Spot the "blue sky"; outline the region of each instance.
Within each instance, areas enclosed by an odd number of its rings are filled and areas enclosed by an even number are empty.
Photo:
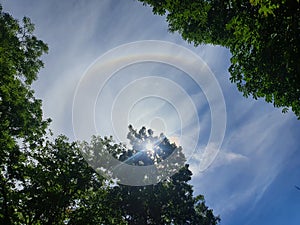
[[[226,129],[221,148],[217,150],[215,144],[209,142],[212,121],[211,106],[205,96],[205,91],[197,86],[187,75],[173,67],[159,63],[145,63],[131,65],[117,72],[95,101],[96,123],[96,131],[102,134],[112,131],[110,126],[104,124],[109,113],[101,110],[106,107],[112,107],[111,99],[115,101],[118,107],[129,112],[124,118],[138,126],[142,124],[151,125],[173,135],[174,139],[179,138],[184,146],[191,144],[199,131],[199,138],[194,154],[189,162],[194,175],[192,181],[196,194],[204,194],[208,205],[222,218],[221,224],[229,225],[242,224],[248,225],[265,224],[279,225],[286,224],[295,225],[300,223],[300,192],[294,186],[300,186],[300,123],[292,113],[282,114],[280,109],[276,109],[262,100],[245,99],[229,81],[228,68],[230,64],[230,54],[227,49],[214,46],[201,46],[195,47],[184,42],[178,34],[169,34],[164,17],[154,16],[149,8],[134,0],[121,1],[97,0],[39,1],[21,0],[9,1],[1,0],[4,10],[10,12],[14,17],[21,18],[26,15],[31,18],[36,27],[35,34],[49,45],[49,54],[44,56],[45,68],[41,70],[38,81],[34,85],[37,97],[43,100],[44,115],[53,119],[51,127],[56,134],[64,133],[71,139],[75,139],[72,120],[72,105],[77,85],[95,60],[105,53],[119,46],[133,42],[147,40],[167,41],[189,49],[202,58],[216,78],[222,92],[226,106]],[[156,90],[158,96],[169,97],[172,104],[162,98],[153,97],[137,102],[134,107],[126,108],[126,101],[116,94],[125,89],[125,96],[145,96],[145,89],[154,87],[151,80],[143,79],[145,88],[131,93],[132,87],[140,83],[135,82],[130,85],[130,81],[135,81],[140,77],[146,76],[160,82]],[[214,161],[203,172],[199,166],[204,159],[212,159],[216,150],[218,154]],[[123,118],[122,110],[116,110],[113,119],[119,125],[116,118]],[[181,87],[189,98],[180,98],[179,91]],[[170,79],[174,82],[163,85],[162,77]],[[220,101],[212,102],[213,107],[219,107]],[[126,132],[126,128],[118,128],[121,132],[119,136]],[[88,116],[82,108],[83,118]],[[178,130],[182,128],[184,123],[182,135]],[[192,106],[188,104],[188,100],[193,102]],[[198,119],[200,126],[195,126]],[[188,147],[184,150],[190,154]],[[194,105],[197,111],[192,111]],[[138,120],[135,115],[141,115]],[[203,149],[207,150],[204,156]]]

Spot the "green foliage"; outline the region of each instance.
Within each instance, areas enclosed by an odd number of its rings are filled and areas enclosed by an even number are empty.
[[[21,25],[7,13],[2,12],[2,8],[0,5],[0,131],[0,210],[0,223],[9,225],[12,224],[19,224],[21,217],[19,210],[19,203],[25,200],[26,196],[19,191],[19,187],[27,182],[26,176],[28,167],[28,158],[27,145],[33,148],[43,141],[43,136],[49,121],[44,121],[42,118],[41,101],[35,98],[33,90],[30,88],[30,84],[36,79],[38,71],[43,65],[42,61],[38,58],[47,51],[47,46],[32,34],[34,28],[28,18],[23,18],[23,24]],[[25,146],[19,146],[21,142]]]
[[[81,155],[80,151],[75,143],[69,143],[66,137],[60,135],[53,143],[47,140],[42,148],[35,151],[32,157],[35,162],[31,166],[28,177],[29,181],[29,185],[25,186],[23,191],[29,195],[30,197],[27,202],[23,202],[23,207],[32,215],[27,215],[24,213],[28,218],[35,218],[36,221],[39,221],[43,224],[62,224],[63,221],[68,219],[78,200],[85,196],[85,191],[91,188],[97,184],[101,185],[102,181],[89,166]]]
[[[259,10],[258,11],[259,13],[264,15],[265,16],[271,15],[275,15],[274,12],[275,9],[279,8],[279,3],[271,0],[250,0],[250,3],[254,6],[259,6]],[[281,3],[286,3],[286,1],[284,0],[282,0]]]
[[[159,182],[160,183],[144,186],[128,186],[119,184],[109,189],[112,207],[122,213],[122,217],[129,225],[152,224],[179,224],[211,225],[219,223],[219,218],[214,216],[212,210],[206,206],[203,196],[193,196],[193,187],[187,182],[191,180],[192,174],[187,165],[184,165],[185,161],[184,155],[181,148],[177,148],[175,144],[170,143],[168,139],[162,134],[158,137],[153,135],[151,130],[146,131],[144,127],[138,132],[129,126],[128,138],[133,148],[125,148],[121,145],[112,144],[112,140],[107,138],[101,139],[94,136],[90,144],[84,142],[82,146],[85,152],[94,152],[93,158],[97,158],[99,154],[103,155],[102,151],[107,151],[121,161],[130,165],[141,166],[141,167],[153,165],[158,167],[161,163],[173,154],[176,154],[176,165],[164,165],[160,170],[167,170],[168,174],[172,173],[172,175]],[[151,149],[147,147],[150,143]]]
[[[1,136],[1,149],[5,149],[7,142],[12,147],[15,141],[14,138],[24,139],[29,142],[34,142],[45,133],[45,129],[49,121],[42,121],[41,101],[35,98],[33,90],[28,86],[36,79],[39,69],[44,65],[39,58],[42,54],[48,50],[47,45],[35,37],[32,33],[34,28],[29,19],[24,17],[23,27],[7,13],[3,13],[0,6],[0,75],[0,122]]]
[[[91,142],[83,142],[79,143],[80,148],[86,160],[97,169],[104,171],[113,179],[105,178],[106,184],[102,186],[100,184],[98,189],[92,188],[86,191],[83,197],[78,200],[76,205],[69,217],[69,224],[127,224],[131,225],[150,224],[180,224],[211,225],[216,224],[221,220],[213,215],[213,211],[206,206],[203,195],[193,197],[193,187],[188,183],[191,179],[192,174],[185,162],[184,154],[182,153],[182,149],[171,143],[164,135],[154,136],[152,131],[143,128],[137,132],[130,125],[128,136],[132,148],[128,148],[122,144],[116,144],[111,137],[102,137],[93,136]],[[168,170],[172,175],[155,184],[144,186],[131,186],[115,183],[116,179],[114,175],[113,167],[106,163],[108,160],[106,153],[127,164],[137,166],[157,166],[166,160],[174,153],[179,158],[176,165],[171,165],[159,168]],[[149,143],[153,144],[150,150],[146,147]]]
[[[243,93],[245,97],[251,96],[256,99],[263,98],[268,102],[272,103],[276,107],[284,107],[283,112],[290,108],[300,120],[300,55],[299,51],[300,7],[298,0],[285,0],[281,1],[273,0],[262,0],[224,1],[216,0],[210,1],[198,0],[194,1],[160,0],[140,0],[140,1],[153,7],[153,13],[161,15],[166,14],[170,32],[178,31],[184,39],[197,45],[202,44],[209,44],[220,45],[230,49],[232,54],[231,63],[229,70],[231,76],[230,80],[237,84],[238,89]]]

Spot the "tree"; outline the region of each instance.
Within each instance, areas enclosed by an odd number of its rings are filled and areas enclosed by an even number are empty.
[[[184,0],[180,1],[170,0],[138,0],[153,7],[153,13],[161,15],[165,15],[171,32],[179,31],[183,39],[193,43],[196,46],[200,44],[207,44],[220,45],[230,49],[232,55],[231,60],[231,65],[229,69],[231,76],[230,80],[237,84],[238,89],[242,92],[245,97],[251,96],[255,99],[264,97],[267,102],[272,102],[275,107],[285,107],[282,112],[286,112],[289,106],[300,120],[300,56],[299,49],[300,9],[299,0],[285,0],[281,1],[271,0],[262,0],[224,1],[214,0],[210,1],[200,0],[192,1]]]
[[[50,121],[42,118],[41,100],[35,98],[31,85],[37,78],[37,74],[43,65],[40,58],[48,49],[47,45],[33,35],[34,27],[29,18],[24,18],[22,25],[10,15],[3,12],[0,4],[0,115],[0,224],[10,225],[15,224],[28,224],[32,225],[45,224],[65,224],[64,222],[73,212],[72,207],[83,197],[86,190],[101,186],[103,180],[89,166],[80,154],[79,150],[75,143],[69,143],[65,137],[61,136],[51,142],[48,137],[52,134],[47,133],[47,128]]]
[[[31,161],[26,169],[27,173],[27,182],[18,191],[25,196],[19,206],[19,214],[23,224],[43,224],[47,225],[58,224],[65,224],[73,215],[79,209],[78,205],[80,201],[86,197],[88,191],[93,191],[97,190],[98,194],[105,194],[105,189],[101,189],[103,180],[87,163],[81,154],[80,150],[75,142],[69,143],[65,136],[60,136],[52,142],[47,139],[42,146],[33,151],[30,149]]]
[[[121,213],[122,216],[129,225],[154,224],[176,224],[180,225],[185,224],[210,225],[217,224],[220,219],[214,216],[212,210],[205,205],[204,196],[193,196],[193,187],[187,182],[191,179],[192,173],[189,169],[189,165],[185,164],[185,159],[181,148],[178,148],[174,143],[170,143],[168,139],[163,134],[154,137],[152,129],[147,131],[144,127],[138,131],[134,130],[132,126],[129,126],[128,138],[132,148],[126,148],[122,145],[115,144],[111,138],[107,138],[93,137],[91,143],[83,142],[81,146],[83,150],[85,157],[93,166],[98,165],[97,168],[101,166],[102,160],[97,163],[97,159],[105,155],[103,152],[107,151],[119,160],[127,164],[142,167],[152,165],[156,167],[160,170],[167,170],[168,177],[160,177],[157,179],[158,183],[154,184],[139,186],[128,186],[120,183],[112,186],[109,190],[110,196],[111,207]],[[174,161],[176,165],[160,165],[173,154],[179,159]],[[114,177],[114,172],[112,167],[107,167],[106,173],[118,180],[118,177]],[[158,172],[158,177],[162,174]],[[134,177],[134,174],[129,175]]]
[[[37,78],[37,74],[43,64],[39,57],[48,50],[47,45],[33,35],[34,27],[29,18],[24,18],[22,25],[10,15],[3,12],[0,5],[0,107],[0,224],[64,224],[64,219],[68,218],[68,210],[86,189],[96,184],[95,173],[88,165],[80,155],[75,143],[68,143],[65,137],[58,137],[53,144],[46,136],[47,127],[50,121],[42,118],[41,100],[35,98],[31,85]],[[102,179],[98,179],[99,184]]]
[[[16,20],[6,13],[2,12],[2,7],[0,4],[0,105],[0,201],[0,223],[9,225],[18,220],[18,215],[16,207],[23,197],[18,190],[18,186],[26,183],[26,179],[25,173],[27,165],[27,147],[34,148],[42,142],[49,120],[42,120],[41,100],[34,98],[34,92],[30,86],[37,77],[37,73],[43,64],[39,57],[48,50],[47,45],[38,39],[33,35],[34,27],[29,18],[24,18],[22,25]]]

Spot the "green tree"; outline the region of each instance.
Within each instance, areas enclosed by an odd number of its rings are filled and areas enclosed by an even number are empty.
[[[65,136],[60,136],[53,141],[46,140],[43,145],[34,151],[30,150],[30,154],[32,160],[26,170],[28,175],[26,184],[19,190],[21,194],[25,196],[20,204],[19,209],[20,218],[23,218],[23,224],[65,224],[76,212],[79,202],[86,197],[88,191],[93,191],[97,190],[98,194],[105,194],[105,189],[101,189],[103,180],[87,163],[81,155],[79,148],[75,142],[69,143]]]
[[[200,0],[191,1],[187,0],[138,0],[153,7],[153,13],[161,15],[165,15],[171,32],[179,31],[183,39],[193,43],[196,46],[200,44],[207,44],[220,45],[230,49],[232,56],[229,71],[231,75],[230,80],[237,84],[238,89],[242,92],[245,97],[251,96],[256,99],[263,98],[268,102],[272,102],[275,107],[284,107],[283,112],[285,112],[290,108],[300,120],[300,62],[299,43],[300,35],[299,31],[300,27],[300,7],[299,0],[285,0],[281,1],[273,0],[258,0],[226,1],[214,0],[210,1]]]
[[[129,225],[156,224],[176,224],[180,225],[185,224],[210,225],[217,224],[220,219],[212,214],[214,212],[205,205],[204,197],[200,195],[195,197],[193,195],[193,187],[188,183],[191,179],[192,173],[189,169],[189,165],[184,164],[186,161],[182,149],[177,147],[174,143],[170,143],[168,139],[162,134],[159,136],[154,136],[152,130],[147,131],[144,127],[137,132],[132,126],[129,126],[128,138],[132,148],[127,148],[122,145],[115,144],[111,138],[107,138],[93,137],[91,143],[84,142],[81,146],[84,152],[85,158],[90,161],[94,167],[101,167],[103,155],[105,151],[124,163],[141,167],[154,165],[158,170],[167,170],[168,177],[159,177],[156,184],[137,186],[129,186],[122,184],[111,185],[109,198],[111,207],[121,213],[122,217]],[[175,160],[171,161],[176,165],[169,165],[159,166],[172,155],[175,154]],[[103,165],[108,169],[105,171],[113,177],[114,173],[113,168],[108,165]],[[130,176],[136,176],[133,174],[127,174]],[[158,177],[162,174],[158,172]]]
[[[48,140],[46,132],[50,120],[42,120],[41,100],[35,98],[31,85],[37,78],[37,74],[43,65],[40,57],[48,50],[47,45],[33,35],[34,27],[29,18],[24,18],[22,25],[7,13],[3,13],[0,5],[0,132],[0,224],[10,225],[15,224],[63,224],[73,211],[73,207],[80,198],[84,196],[85,191],[96,185],[101,186],[103,180],[88,165],[80,154],[79,150],[75,143],[69,143],[64,136],[59,137],[53,142]]]
[[[38,39],[32,34],[34,27],[28,18],[24,18],[22,25],[8,14],[2,11],[2,7],[0,4],[0,132],[0,223],[9,225],[18,220],[17,204],[22,200],[18,187],[27,182],[25,173],[27,165],[27,147],[34,148],[42,142],[49,121],[42,120],[41,101],[34,97],[34,92],[30,86],[37,77],[37,73],[43,64],[39,57],[48,50],[47,45]]]

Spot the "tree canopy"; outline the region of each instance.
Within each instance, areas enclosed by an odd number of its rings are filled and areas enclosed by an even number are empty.
[[[179,32],[184,40],[191,42],[196,46],[200,44],[210,44],[223,46],[229,49],[232,55],[229,71],[231,75],[230,80],[235,83],[245,97],[251,96],[255,99],[259,98],[263,98],[268,102],[272,102],[275,107],[284,107],[282,112],[286,112],[290,108],[300,120],[300,55],[299,51],[300,27],[300,5],[299,0],[285,0],[281,1],[271,0],[260,0],[226,1],[214,0],[210,1],[200,0],[196,0],[192,1],[186,0],[179,1],[175,0],[138,0],[151,6],[155,14],[165,15],[171,32]]]
[[[30,86],[37,77],[37,73],[43,64],[39,57],[48,50],[47,45],[38,39],[32,34],[34,27],[29,18],[24,18],[22,26],[8,14],[3,12],[0,4],[0,105],[0,171],[0,191],[1,195],[0,202],[1,214],[0,218],[1,224],[12,224],[12,220],[17,220],[18,216],[18,204],[24,200],[24,196],[19,192],[17,187],[25,186],[28,181],[26,177],[28,166],[28,154],[27,150],[29,147],[33,149],[42,142],[49,121],[44,121],[42,118],[41,101],[34,97],[34,92]]]
[[[129,126],[128,138],[133,148],[121,154],[119,158],[131,164],[136,164],[144,166],[153,165],[157,166],[173,154],[176,154],[176,163],[172,162],[159,169],[166,170],[168,175],[172,175],[162,180],[157,184],[142,186],[129,186],[119,185],[113,190],[121,194],[123,200],[119,206],[126,214],[126,218],[129,224],[135,225],[142,224],[196,224],[211,225],[219,223],[219,218],[213,215],[213,211],[206,206],[203,195],[193,196],[193,187],[188,183],[191,179],[192,173],[189,169],[189,165],[185,164],[186,160],[181,147],[177,148],[176,143],[171,143],[162,133],[159,137],[153,135],[153,132],[150,128],[147,132],[145,127],[141,128],[138,132]],[[130,156],[133,160],[131,161],[127,160]],[[139,153],[138,157],[133,157]],[[141,152],[145,154],[139,154]]]
[[[127,224],[131,225],[150,224],[178,224],[213,225],[219,222],[219,217],[214,216],[213,211],[206,206],[203,195],[193,196],[193,187],[188,183],[191,179],[192,173],[189,169],[189,165],[184,163],[186,162],[182,149],[169,141],[167,137],[162,134],[156,137],[151,129],[147,131],[144,126],[138,131],[129,126],[128,138],[132,147],[125,148],[121,145],[114,144],[111,139],[106,138],[94,137],[90,143],[84,142],[82,147],[85,151],[94,153],[93,157],[98,159],[98,155],[102,156],[102,151],[107,151],[121,161],[130,165],[138,166],[137,168],[153,165],[162,170],[167,170],[168,177],[155,184],[140,186],[131,186],[120,184],[112,187],[109,191],[113,208],[119,210]],[[158,165],[168,158],[171,154],[176,154],[176,165],[172,164],[161,167]],[[103,143],[107,143],[105,149]]]

